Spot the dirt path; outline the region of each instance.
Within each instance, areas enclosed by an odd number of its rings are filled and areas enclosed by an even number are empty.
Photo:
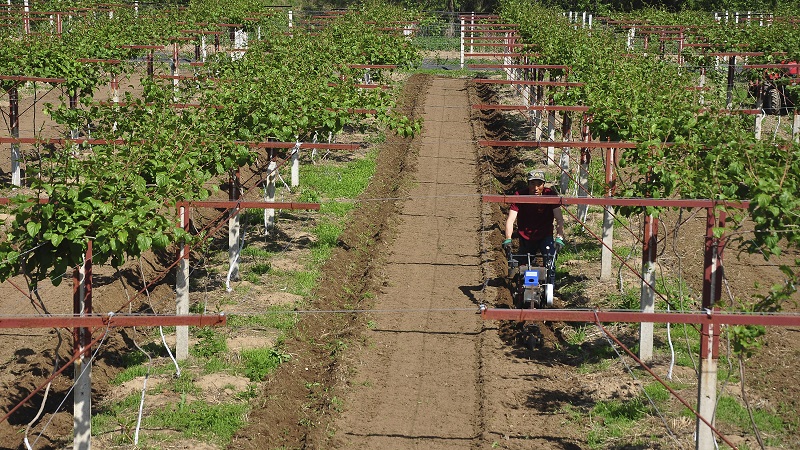
[[[391,448],[462,449],[477,446],[480,442],[482,426],[482,393],[480,348],[482,344],[482,324],[476,313],[476,292],[482,284],[478,258],[479,200],[477,196],[475,152],[469,120],[469,107],[465,80],[435,79],[429,89],[424,106],[424,126],[415,185],[403,207],[397,234],[385,271],[385,288],[376,301],[372,328],[366,333],[367,345],[361,352],[352,390],[343,401],[346,411],[334,426],[336,433],[333,442],[337,448]]]

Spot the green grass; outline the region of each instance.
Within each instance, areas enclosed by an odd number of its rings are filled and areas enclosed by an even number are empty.
[[[716,416],[717,421],[729,423],[734,425],[744,430],[748,430],[752,429],[751,422],[747,410],[744,405],[734,398],[729,396],[722,396],[718,401]],[[784,433],[786,429],[786,425],[781,417],[762,408],[752,408],[753,418],[758,428],[763,434],[780,435]]]
[[[227,324],[229,329],[234,330],[241,328],[254,328],[259,327],[280,330],[290,330],[297,324],[297,314],[287,309],[287,306],[270,306],[264,314],[252,315],[239,315],[233,314],[229,316]]]
[[[275,348],[260,348],[256,349],[244,349],[241,353],[242,362],[241,373],[252,381],[261,381],[270,373],[276,369],[280,364],[290,359],[289,355],[281,352]]]
[[[340,198],[353,199],[363,192],[375,171],[377,155],[377,151],[370,151],[365,158],[352,161],[342,165],[317,165],[309,164],[300,166],[300,176],[303,181],[303,193],[312,197],[316,196],[307,192],[315,192],[317,198]]]
[[[245,424],[245,415],[248,405],[239,403],[211,405],[199,401],[187,402],[184,397],[180,403],[165,406],[154,411],[154,413],[145,419],[145,423],[148,428],[165,428],[180,431],[185,437],[212,442],[220,445],[224,445],[230,442],[233,434]]]
[[[609,400],[596,403],[591,412],[593,420],[593,425],[587,436],[587,442],[590,448],[605,448],[606,441],[611,440],[618,441],[629,436],[639,420],[645,417],[647,407],[640,396],[629,400]]]

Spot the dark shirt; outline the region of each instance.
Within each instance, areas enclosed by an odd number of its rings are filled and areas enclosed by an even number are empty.
[[[553,209],[561,207],[558,205],[542,204],[522,203],[518,204],[514,203],[509,206],[511,210],[518,211],[517,220],[517,226],[519,235],[524,239],[532,241],[536,241],[553,235],[554,227],[554,218]],[[542,195],[556,195],[555,191],[549,187],[545,187]],[[515,192],[515,195],[531,195],[528,188]]]

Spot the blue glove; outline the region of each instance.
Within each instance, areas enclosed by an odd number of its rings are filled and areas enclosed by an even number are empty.
[[[555,239],[555,245],[557,250],[559,250],[564,246],[564,242],[562,237],[558,236]]]

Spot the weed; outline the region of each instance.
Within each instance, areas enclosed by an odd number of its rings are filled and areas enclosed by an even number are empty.
[[[205,327],[197,330],[196,334],[198,341],[190,350],[190,355],[200,358],[207,358],[226,353],[228,350],[226,338],[222,334],[211,328]]]
[[[241,355],[243,366],[242,373],[252,381],[261,381],[270,373],[282,363],[290,360],[290,355],[281,352],[274,348],[261,348],[257,349],[248,349],[242,350]]]

